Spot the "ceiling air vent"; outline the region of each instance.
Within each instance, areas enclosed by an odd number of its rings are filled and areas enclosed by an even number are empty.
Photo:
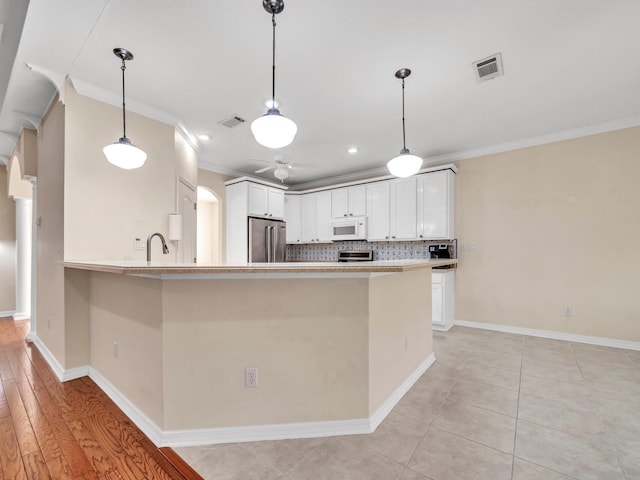
[[[232,128],[245,122],[245,120],[241,117],[237,115],[232,115],[232,116],[225,119],[219,122],[218,123],[225,126],[229,128]]]
[[[484,81],[503,75],[503,71],[502,58],[500,53],[484,58],[473,63],[478,81]]]

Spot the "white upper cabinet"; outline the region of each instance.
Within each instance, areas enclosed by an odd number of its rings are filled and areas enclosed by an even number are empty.
[[[284,202],[284,216],[286,224],[286,243],[291,244],[296,244],[301,243],[302,238],[301,235],[301,195],[285,195]]]
[[[380,182],[369,184],[366,191],[368,218],[368,235],[367,239],[370,241],[380,241],[389,240],[390,232],[390,181]]]
[[[285,196],[283,190],[268,187],[268,207],[269,217],[280,219],[284,219],[284,200]]]
[[[302,243],[308,243],[329,242],[330,238],[331,214],[331,191],[322,191],[303,195],[301,201],[301,233]]]
[[[418,199],[418,238],[423,239],[454,239],[454,174],[450,169],[422,175],[417,177]]]
[[[367,185],[368,241],[382,241],[415,240],[417,236],[417,200],[416,177],[397,179],[372,183]]]
[[[367,211],[366,204],[366,185],[357,185],[357,186],[341,188],[331,190],[332,218],[341,218],[351,216],[365,216]]]
[[[255,216],[266,217],[276,219],[284,219],[284,191],[280,189],[270,187],[265,185],[249,182],[248,193],[249,198],[248,202],[248,215]]]
[[[396,179],[390,181],[390,232],[391,240],[413,240],[417,238],[417,180],[415,176]]]

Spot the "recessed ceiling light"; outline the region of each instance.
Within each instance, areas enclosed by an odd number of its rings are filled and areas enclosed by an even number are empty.
[[[207,134],[200,134],[197,136],[199,140],[206,141],[211,140],[211,135]]]
[[[356,147],[351,147],[347,149],[348,153],[353,154],[357,153],[358,152],[358,148]]]

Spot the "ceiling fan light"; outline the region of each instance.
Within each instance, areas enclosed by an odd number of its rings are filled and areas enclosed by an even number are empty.
[[[103,152],[108,161],[115,166],[124,169],[133,169],[141,167],[146,161],[147,155],[144,151],[132,144],[128,138],[124,137],[118,140],[118,142],[108,145],[103,148]]]
[[[274,149],[281,148],[291,144],[297,132],[297,126],[293,121],[281,115],[278,109],[271,108],[262,116],[253,121],[251,125],[252,132],[257,142],[262,145]]]
[[[289,172],[287,167],[285,166],[280,166],[274,170],[274,177],[280,180],[283,181],[289,177]]]
[[[410,153],[408,149],[402,149],[399,155],[392,159],[387,164],[387,168],[392,175],[403,178],[409,177],[417,173],[420,169],[423,162],[422,158],[419,157]]]

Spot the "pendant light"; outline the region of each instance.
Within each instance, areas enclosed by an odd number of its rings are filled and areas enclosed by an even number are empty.
[[[269,148],[275,149],[284,147],[290,144],[293,140],[297,131],[297,126],[293,121],[283,116],[276,107],[275,94],[275,30],[276,26],[275,15],[281,13],[284,8],[284,4],[283,0],[263,0],[263,8],[272,15],[273,38],[272,45],[272,96],[270,106],[265,114],[252,122],[251,127],[252,132],[255,138],[258,143]]]
[[[122,108],[123,130],[123,135],[118,141],[103,148],[104,155],[111,164],[124,169],[133,169],[141,167],[145,162],[147,156],[145,152],[132,144],[130,140],[126,137],[125,95],[125,70],[126,68],[125,61],[133,59],[133,54],[129,51],[123,48],[115,48],[112,53],[122,60],[121,70],[122,72]]]
[[[395,73],[395,77],[402,80],[402,119],[403,141],[403,147],[399,155],[389,161],[387,164],[388,169],[391,174],[397,177],[409,177],[417,173],[420,169],[423,162],[422,158],[412,154],[410,152],[406,147],[405,118],[404,98],[405,80],[411,73],[411,70],[407,68],[402,68]]]

